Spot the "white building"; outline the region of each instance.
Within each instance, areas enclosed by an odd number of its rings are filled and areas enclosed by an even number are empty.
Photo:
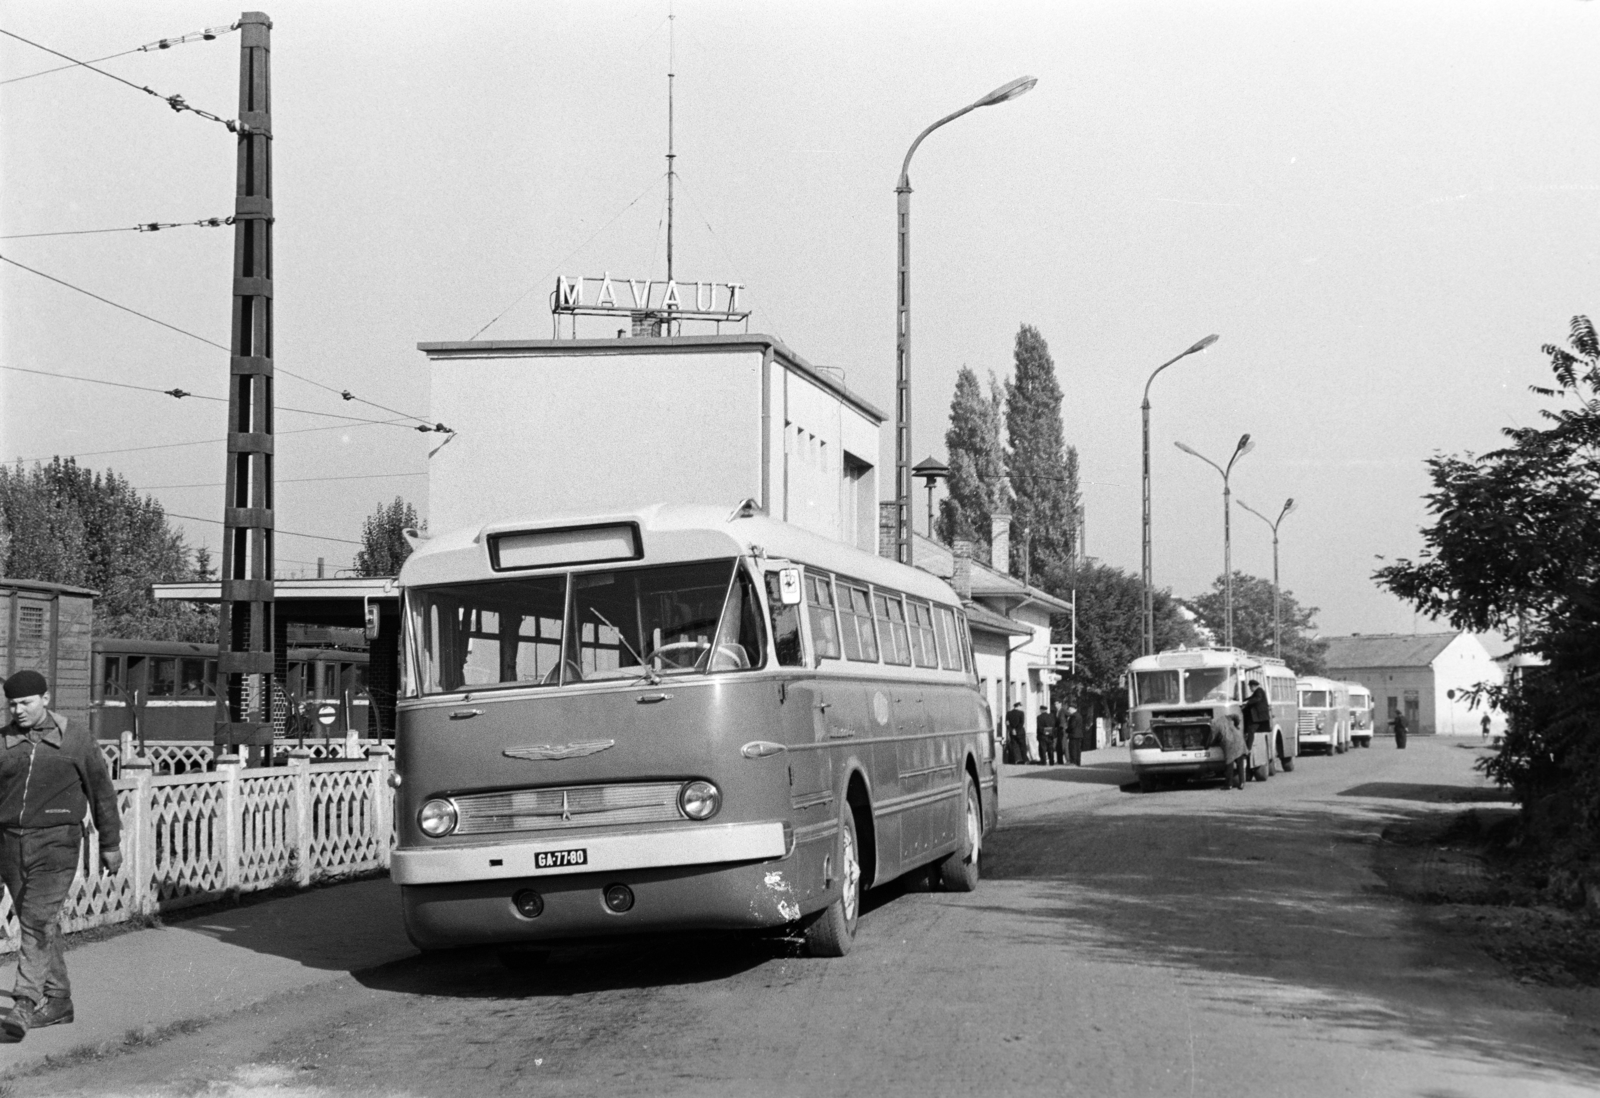
[[[1503,668],[1490,655],[1478,637],[1461,631],[1417,635],[1393,634],[1329,637],[1326,659],[1328,677],[1358,682],[1371,691],[1374,701],[1374,727],[1382,733],[1397,712],[1402,713],[1409,730],[1419,734],[1481,736],[1484,706],[1470,710],[1464,696],[1467,690],[1481,683],[1499,684],[1504,678]],[[1498,710],[1489,712],[1492,736],[1503,735],[1505,718]]]

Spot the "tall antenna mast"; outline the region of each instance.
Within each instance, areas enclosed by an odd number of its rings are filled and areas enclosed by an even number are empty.
[[[674,101],[673,96],[675,73],[675,16],[669,3],[668,127],[667,176],[667,219],[666,252],[667,278],[669,282],[673,280],[673,234],[675,161],[674,142]]]

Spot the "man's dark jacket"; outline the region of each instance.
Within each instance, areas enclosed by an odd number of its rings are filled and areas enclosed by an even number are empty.
[[[35,828],[80,824],[91,807],[102,851],[120,849],[121,827],[116,795],[104,758],[88,731],[68,727],[68,721],[51,711],[49,724],[35,731],[38,740],[29,740],[28,731],[11,721],[0,734],[0,828]]]

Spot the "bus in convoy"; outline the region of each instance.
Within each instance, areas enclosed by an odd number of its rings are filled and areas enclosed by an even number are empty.
[[[396,846],[392,861],[408,934],[424,950],[472,944],[531,946],[657,931],[795,927],[816,955],[841,956],[851,947],[865,889],[927,866],[949,890],[976,888],[984,839],[997,822],[998,776],[988,708],[977,687],[961,601],[943,581],[925,573],[768,517],[748,500],[736,509],[664,504],[609,515],[499,522],[418,541],[400,576],[404,635],[397,743]]]
[[[1318,748],[1328,755],[1347,752],[1351,744],[1351,711],[1347,683],[1316,676],[1298,678],[1300,743],[1305,746]]]
[[[126,731],[149,741],[212,741],[216,716],[216,644],[99,638],[92,641],[90,727],[97,739],[115,741]],[[368,652],[300,647],[288,649],[283,738],[343,736],[350,727],[366,736],[370,709],[367,685]]]
[[[1345,682],[1349,703],[1349,714],[1350,742],[1352,747],[1371,747],[1373,732],[1373,698],[1371,692],[1364,686],[1355,682]]]
[[[1261,682],[1271,705],[1273,727],[1270,736],[1255,735],[1247,763],[1255,780],[1264,781],[1279,768],[1292,771],[1298,752],[1295,676],[1279,658],[1255,656],[1233,647],[1176,648],[1133,660],[1129,668],[1130,752],[1132,767],[1142,791],[1149,792],[1166,781],[1224,777],[1223,748],[1210,745],[1210,722],[1215,715],[1243,717],[1242,705],[1251,679]]]

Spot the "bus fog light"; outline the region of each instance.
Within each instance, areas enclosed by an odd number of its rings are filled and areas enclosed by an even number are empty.
[[[454,830],[458,822],[458,811],[453,802],[445,799],[433,799],[424,803],[418,815],[419,826],[426,836],[437,838],[446,836]]]
[[[603,894],[604,903],[611,912],[620,914],[628,911],[634,906],[634,895],[631,889],[623,884],[612,884],[606,888]]]
[[[679,806],[684,815],[694,820],[704,820],[714,816],[720,807],[721,794],[717,787],[708,781],[698,780],[687,783],[681,790],[679,796]]]
[[[539,893],[530,889],[524,889],[515,893],[512,898],[513,905],[521,916],[530,919],[534,919],[541,915],[544,909],[544,902]]]

